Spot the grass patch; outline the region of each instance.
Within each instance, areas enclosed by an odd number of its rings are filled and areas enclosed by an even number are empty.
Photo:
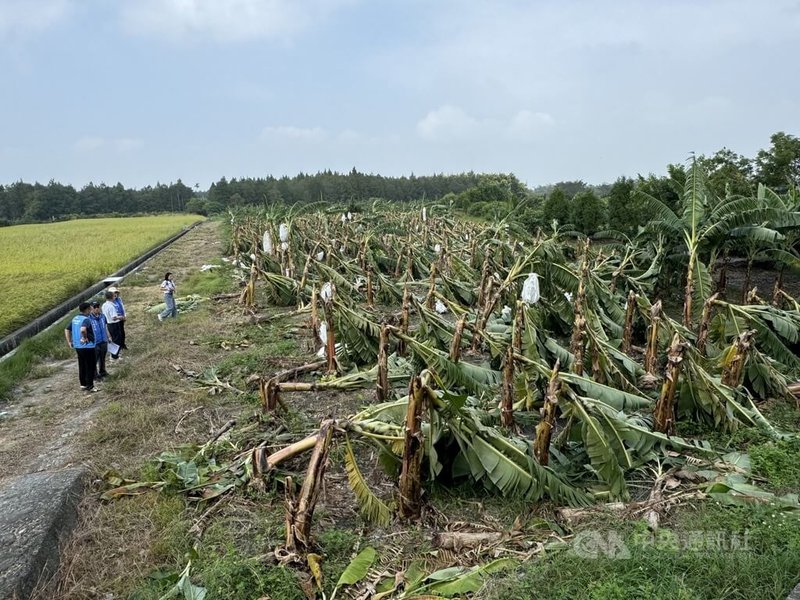
[[[186,276],[179,282],[181,295],[186,295],[195,294],[206,297],[218,294],[231,292],[235,286],[231,274],[231,267],[227,266],[222,266],[219,268],[202,272],[198,271],[192,272]]]
[[[568,548],[545,555],[519,568],[516,577],[495,578],[490,582],[485,598],[496,599],[512,597],[563,600],[579,597],[591,600],[623,600],[628,598],[744,600],[754,598],[783,600],[795,584],[800,563],[800,515],[793,511],[781,511],[769,506],[753,506],[729,508],[706,503],[699,511],[681,511],[672,518],[671,525],[652,537],[643,522],[625,523],[611,529],[604,529],[594,524],[578,533]]]
[[[749,448],[749,453],[754,474],[767,479],[770,487],[778,491],[786,492],[800,490],[800,462],[798,458],[800,451],[800,440],[794,438],[787,440],[775,441]]]

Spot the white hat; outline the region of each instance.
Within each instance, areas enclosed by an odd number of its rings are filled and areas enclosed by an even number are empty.
[[[112,286],[108,288],[107,287],[107,291],[114,293],[118,293],[119,291],[118,287]]]

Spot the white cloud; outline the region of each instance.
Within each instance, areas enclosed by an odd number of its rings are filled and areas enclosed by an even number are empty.
[[[112,151],[118,153],[125,153],[139,148],[143,146],[143,141],[136,138],[115,138],[111,139],[95,136],[84,136],[76,141],[73,145],[73,149],[77,152],[82,153],[89,153],[99,151]]]
[[[431,141],[447,141],[471,139],[476,136],[481,128],[481,123],[459,107],[447,105],[441,107],[431,111],[421,120],[416,124],[416,130],[421,138]]]
[[[0,39],[9,35],[19,36],[23,34],[40,32],[48,29],[63,20],[69,13],[72,8],[70,0],[1,0],[0,5]]]
[[[493,118],[476,118],[469,114],[462,108],[450,105],[445,105],[430,112],[416,124],[417,134],[425,140],[439,142],[454,142],[472,140],[508,139],[514,141],[532,141],[555,125],[555,119],[548,113],[531,111],[526,109],[520,110],[511,117]]]
[[[555,125],[555,120],[550,114],[542,112],[534,112],[527,110],[519,110],[512,118],[507,128],[506,133],[509,138],[519,140],[529,140],[534,139],[542,133]]]
[[[111,144],[118,152],[122,153],[130,151],[135,150],[143,146],[143,142],[141,139],[133,138],[119,138],[112,141]]]
[[[76,141],[73,146],[76,151],[81,152],[90,152],[102,148],[105,144],[105,140],[100,137],[85,136]]]
[[[291,126],[271,126],[263,128],[260,137],[261,141],[277,140],[288,140],[306,142],[320,142],[326,139],[328,135],[326,131],[320,127],[306,128]]]
[[[124,27],[133,33],[150,34],[174,39],[192,36],[208,36],[221,42],[242,41],[266,38],[287,38],[306,29],[332,12],[345,5],[352,4],[352,0],[124,0],[122,15]]]

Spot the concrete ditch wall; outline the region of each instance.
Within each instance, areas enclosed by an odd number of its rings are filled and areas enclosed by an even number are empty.
[[[39,333],[62,318],[77,307],[79,303],[89,299],[110,285],[103,280],[80,292],[19,329],[0,339],[0,358],[17,348],[22,341]],[[183,236],[200,223],[200,221],[181,231],[165,241],[158,244],[133,261],[124,266],[108,277],[112,278],[119,278],[129,273],[153,256]]]

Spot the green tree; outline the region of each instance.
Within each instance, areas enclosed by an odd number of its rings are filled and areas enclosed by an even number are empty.
[[[585,191],[576,194],[571,203],[571,212],[572,222],[578,231],[580,231],[588,236],[592,235],[601,229],[605,224],[605,209],[601,200],[593,191]]]
[[[791,187],[800,187],[800,138],[779,131],[770,137],[771,145],[770,150],[760,150],[756,156],[757,172],[757,178],[758,182],[779,193],[785,192]]]
[[[638,227],[646,225],[647,219],[643,209],[643,204],[639,198],[633,195],[635,184],[632,178],[619,177],[612,186],[606,199],[608,224],[609,229],[622,232],[628,235],[637,234]]]
[[[555,188],[545,199],[542,209],[542,215],[545,227],[549,227],[553,221],[557,221],[560,225],[569,222],[570,216],[570,204],[568,198],[560,188]]]
[[[697,160],[699,164],[708,175],[708,184],[715,197],[723,199],[730,195],[749,196],[753,194],[755,190],[753,179],[753,161],[726,148],[722,148],[710,157],[700,156]]]

